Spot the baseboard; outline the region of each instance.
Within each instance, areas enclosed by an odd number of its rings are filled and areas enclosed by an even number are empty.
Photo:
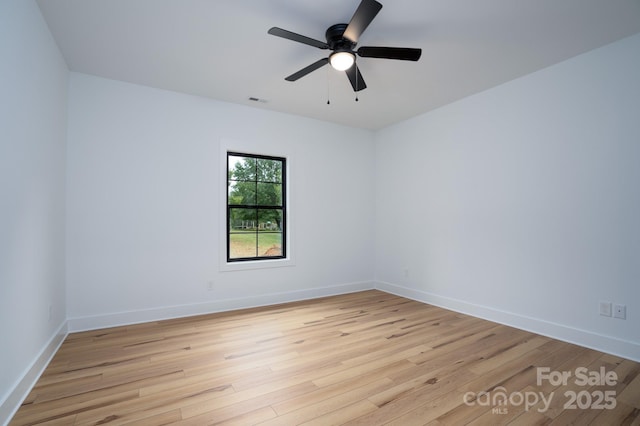
[[[258,307],[317,298],[350,293],[374,289],[373,281],[364,281],[324,287],[286,292],[272,293],[251,297],[218,300],[195,304],[171,306],[144,310],[114,313],[102,315],[72,318],[68,319],[69,332],[77,332],[126,325],[206,314]]]
[[[20,406],[31,390],[61,345],[68,334],[66,320],[56,331],[51,338],[38,355],[16,384],[13,389],[6,398],[0,405],[0,424],[6,425],[16,413]]]
[[[446,297],[385,282],[379,281],[375,283],[375,288],[382,291],[447,309],[538,334],[614,355],[638,362],[640,362],[640,344],[556,323],[521,315],[467,302],[457,299]]]

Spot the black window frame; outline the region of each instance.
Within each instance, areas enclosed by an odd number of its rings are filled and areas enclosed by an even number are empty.
[[[283,259],[287,259],[287,236],[288,232],[287,211],[287,158],[283,157],[234,151],[227,151],[226,158],[226,172],[227,176],[226,195],[226,258],[228,263],[244,262],[251,261],[263,261]],[[230,157],[240,157],[277,161],[281,163],[281,197],[281,205],[262,205],[257,203],[258,192],[257,188],[259,183],[275,183],[258,180],[257,166],[258,164],[256,160],[256,204],[230,204],[229,196],[229,192],[230,183],[237,180],[230,179]],[[256,210],[256,215],[259,216],[259,210],[282,210],[281,227],[280,232],[272,232],[281,234],[281,254],[268,256],[260,256],[258,251],[259,243],[259,236],[260,232],[270,232],[256,229],[256,256],[244,257],[231,257],[231,235],[233,234],[231,224],[231,209],[239,209]]]

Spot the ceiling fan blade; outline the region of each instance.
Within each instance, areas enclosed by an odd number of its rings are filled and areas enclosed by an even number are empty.
[[[306,67],[289,76],[284,79],[290,81],[295,81],[303,77],[321,67],[325,65],[329,62],[329,58],[323,58]]]
[[[329,47],[327,43],[317,40],[286,30],[277,27],[273,27],[268,30],[269,34],[287,39],[305,44],[322,49],[328,49]]]
[[[345,71],[354,90],[356,92],[366,89],[367,87],[359,70],[355,62],[350,68]]]
[[[407,48],[385,47],[380,47],[362,46],[357,51],[358,55],[362,57],[380,58],[401,60],[418,61],[421,55],[421,49],[417,48]]]
[[[383,6],[375,0],[362,0],[344,32],[343,37],[355,43],[357,43],[360,36],[370,24]]]

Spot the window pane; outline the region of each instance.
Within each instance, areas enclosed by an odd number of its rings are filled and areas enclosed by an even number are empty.
[[[282,209],[260,209],[258,212],[258,226],[259,230],[264,231],[268,231],[275,232],[282,231]]]
[[[229,190],[229,194],[228,198],[229,202],[229,205],[255,205],[257,201],[256,192],[256,182],[230,181],[228,186]]]
[[[258,159],[257,162],[257,180],[263,182],[282,183],[282,160]]]
[[[277,183],[257,183],[257,204],[263,206],[282,206],[282,185]]]
[[[243,231],[239,232],[232,232],[229,236],[230,239],[229,244],[229,258],[232,259],[236,258],[256,257],[257,255],[256,249],[257,245],[257,235],[255,231]]]
[[[256,170],[256,158],[238,156],[228,155],[228,180],[245,181],[257,181]]]
[[[282,233],[276,232],[272,232],[260,231],[258,234],[258,256],[282,256]]]
[[[229,214],[229,232],[237,232],[256,231],[258,227],[258,218],[256,209],[235,208],[231,208]]]

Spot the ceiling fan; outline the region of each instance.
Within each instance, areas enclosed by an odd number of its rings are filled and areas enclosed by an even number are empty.
[[[326,31],[326,42],[307,37],[275,26],[268,30],[269,34],[312,46],[321,49],[333,51],[330,55],[317,61],[285,78],[288,81],[295,81],[320,68],[328,63],[337,70],[345,71],[352,86],[353,90],[357,92],[367,87],[355,62],[356,54],[362,57],[417,61],[421,55],[421,49],[415,48],[382,47],[366,46],[354,50],[358,42],[359,38],[381,9],[383,5],[375,0],[362,0],[348,24],[336,24],[329,27]]]

